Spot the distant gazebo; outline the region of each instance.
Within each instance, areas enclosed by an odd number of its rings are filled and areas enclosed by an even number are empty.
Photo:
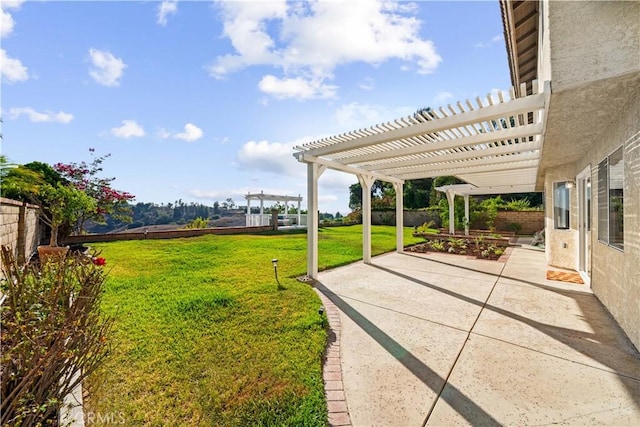
[[[281,217],[282,225],[290,225],[294,223],[298,226],[304,225],[301,213],[301,204],[302,198],[300,195],[296,196],[280,195],[266,194],[262,191],[259,193],[249,193],[244,196],[247,201],[246,226],[253,226],[270,225],[271,215],[264,215],[264,202],[284,202],[285,206],[284,216]],[[290,216],[288,210],[288,202],[298,202],[297,215]],[[259,200],[260,204],[260,210],[259,214],[251,214],[251,200]]]

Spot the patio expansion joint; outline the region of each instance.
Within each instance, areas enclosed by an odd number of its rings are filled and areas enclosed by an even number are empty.
[[[330,334],[323,358],[323,377],[328,414],[328,421],[330,426],[351,427],[352,425],[342,379],[341,346],[340,347],[341,331],[340,312],[336,305],[324,294],[314,287],[314,289],[321,299],[329,324]]]
[[[449,380],[471,336],[475,327],[487,305],[489,300],[500,280],[505,269],[506,263],[504,263],[500,271],[496,276],[495,280],[485,300],[468,332],[463,344],[457,354],[444,380],[442,385],[427,414],[422,425],[424,427],[426,426],[434,410],[437,403],[440,399],[444,390],[449,382]]]

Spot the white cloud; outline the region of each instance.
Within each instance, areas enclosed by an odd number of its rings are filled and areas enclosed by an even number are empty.
[[[90,69],[89,74],[96,82],[102,85],[112,87],[120,85],[120,80],[127,65],[120,58],[116,58],[112,53],[91,48],[89,51],[93,68]]]
[[[387,107],[380,105],[362,104],[355,102],[340,106],[335,113],[336,121],[341,128],[351,130],[358,128],[369,127],[376,124],[392,120],[402,116],[410,115],[417,109],[410,107],[402,107],[391,109]]]
[[[7,56],[5,49],[0,49],[0,76],[2,76],[2,79],[9,83],[12,83],[29,79],[28,78],[28,69],[22,64],[20,60]]]
[[[188,142],[192,142],[202,138],[203,132],[200,128],[195,125],[191,123],[187,123],[184,127],[184,131],[182,132],[172,133],[165,129],[161,129],[158,133],[158,137],[165,139],[171,138],[183,140]]]
[[[334,98],[336,93],[337,86],[322,84],[321,80],[316,79],[312,80],[306,80],[301,77],[280,79],[272,75],[267,75],[259,82],[258,86],[261,91],[278,99],[296,98],[297,99],[321,99]]]
[[[159,137],[163,139],[167,139],[171,137],[171,132],[170,132],[165,129],[160,129],[157,134],[158,136]]]
[[[2,7],[5,8],[16,8],[20,7],[21,4],[23,4],[25,0],[3,0],[2,3]]]
[[[178,133],[173,135],[175,139],[180,139],[188,142],[192,142],[200,139],[203,135],[203,131],[195,125],[191,123],[187,123],[184,127],[184,132]]]
[[[452,93],[445,91],[439,91],[433,98],[433,100],[434,104],[441,105],[454,98],[454,96]]]
[[[319,186],[325,189],[330,190],[348,190],[349,186],[353,184],[359,182],[356,176],[351,174],[328,169],[323,173],[319,179]]]
[[[368,91],[372,90],[375,88],[374,81],[371,77],[366,77],[358,84],[360,88],[360,89]]]
[[[11,14],[7,13],[4,9],[0,9],[0,37],[5,37],[9,35],[13,32],[14,22]]]
[[[74,117],[72,114],[66,113],[61,111],[57,113],[49,112],[50,111],[43,112],[39,112],[30,107],[23,107],[19,108],[11,108],[9,111],[10,116],[12,119],[16,119],[23,115],[27,116],[31,122],[49,122],[68,123],[72,121]]]
[[[305,167],[293,157],[294,152],[293,147],[299,145],[304,142],[300,141],[287,143],[269,142],[264,140],[262,141],[248,141],[241,147],[237,154],[237,162],[240,168],[251,170],[267,172],[284,176],[305,177]],[[304,139],[305,143],[309,139]]]
[[[167,15],[177,14],[177,1],[162,1],[158,8],[157,19],[157,23],[164,26],[167,24]]]
[[[215,201],[224,201],[228,198],[232,198],[237,204],[245,204],[241,203],[244,199],[244,195],[248,194],[248,188],[236,188],[238,189],[220,190],[211,190],[193,189],[187,190],[187,194],[195,198],[199,199],[203,199]]]
[[[142,126],[133,120],[122,120],[122,126],[113,128],[110,131],[111,134],[119,138],[123,138],[140,137],[145,136],[145,132]]]
[[[291,2],[281,0],[266,2],[218,2],[224,21],[224,36],[229,37],[236,53],[217,57],[210,69],[211,76],[220,78],[244,68],[256,65],[267,65],[282,69],[283,77],[265,76],[259,87],[274,96],[289,97],[297,93],[301,97],[309,96],[310,89],[324,89],[320,92],[326,97],[336,89],[324,82],[332,79],[335,68],[343,64],[362,62],[375,66],[391,59],[398,59],[411,66],[420,74],[432,73],[441,61],[433,43],[419,36],[422,22],[414,17],[415,4],[409,6],[394,1],[382,0],[369,1]],[[313,83],[310,87],[302,82]]]
[[[497,35],[493,36],[490,41],[481,42],[477,42],[474,46],[476,48],[485,48],[489,47],[494,44],[499,43],[504,43],[504,37],[501,33]]]
[[[15,9],[20,7],[24,0],[3,0],[0,4],[0,37],[4,38],[12,33],[15,25],[12,15],[6,9]]]

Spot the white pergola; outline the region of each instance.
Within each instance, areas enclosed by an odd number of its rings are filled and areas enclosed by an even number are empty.
[[[537,81],[532,81],[532,94],[517,97],[513,87],[508,93],[489,94],[484,100],[479,97],[473,102],[469,100],[384,123],[311,142],[295,147],[297,160],[307,164],[308,206],[308,248],[307,275],[317,279],[318,264],[318,178],[328,168],[356,175],[363,189],[362,217],[363,227],[363,261],[371,264],[371,186],[376,179],[392,183],[396,192],[396,229],[397,251],[403,251],[403,183],[407,180],[448,176],[456,176],[468,184],[464,189],[445,188],[451,207],[455,194],[467,195],[516,193],[535,191],[551,87],[548,82],[539,85]],[[519,94],[527,94],[526,86],[522,83]]]
[[[301,222],[301,204],[302,198],[300,195],[296,196],[280,195],[266,194],[262,191],[259,193],[249,193],[243,197],[247,200],[247,221],[251,214],[251,200],[260,200],[260,216],[264,215],[264,201],[285,202],[285,210],[284,214],[288,216],[288,202],[297,202],[298,206],[297,208],[298,216],[298,224],[302,223]]]

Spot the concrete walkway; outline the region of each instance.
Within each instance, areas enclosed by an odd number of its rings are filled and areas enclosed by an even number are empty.
[[[543,252],[512,247],[505,263],[446,254],[388,254],[374,258],[372,266],[358,263],[321,273],[315,288],[335,306],[340,323],[338,346],[332,347],[333,356],[339,355],[347,416],[329,417],[333,425],[376,426],[470,425],[640,425],[640,356],[587,286],[545,280],[546,264]]]

